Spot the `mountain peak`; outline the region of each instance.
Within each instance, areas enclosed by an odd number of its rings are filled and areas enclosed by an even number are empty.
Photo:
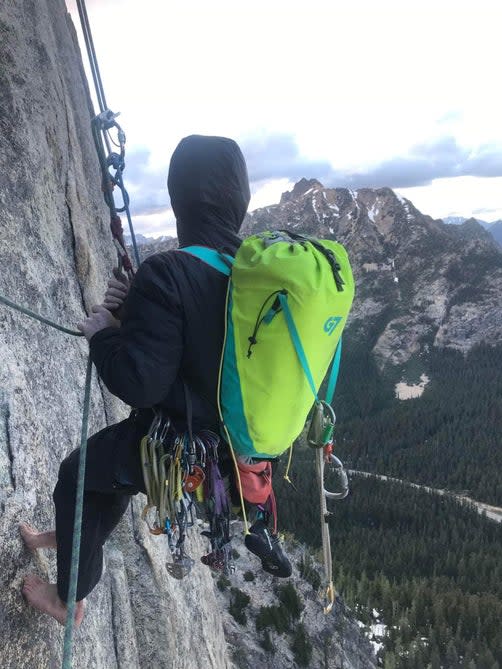
[[[303,178],[297,182],[291,191],[287,191],[283,193],[281,197],[280,204],[294,200],[299,199],[310,191],[319,190],[325,187],[316,179],[309,179]]]
[[[467,219],[462,223],[457,226],[457,231],[463,236],[467,238],[476,239],[474,238],[483,239],[486,241],[493,241],[493,238],[489,231],[482,226],[478,220],[472,217]]]

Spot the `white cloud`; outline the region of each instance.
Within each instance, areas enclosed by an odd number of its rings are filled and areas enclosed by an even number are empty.
[[[292,189],[295,183],[286,178],[257,182],[253,187],[249,210],[250,211],[273,204],[278,203],[282,194],[283,193]]]
[[[171,209],[167,209],[164,211],[153,214],[139,215],[133,215],[133,223],[135,232],[141,234],[148,236],[157,237],[164,235],[172,236],[176,236],[176,228],[174,215]]]
[[[498,219],[502,219],[502,177],[494,178],[479,178],[466,176],[450,179],[435,180],[429,186],[401,189],[396,189],[401,195],[411,200],[422,213],[430,215],[435,218],[442,218],[448,216],[473,216],[489,222]]]
[[[311,0],[308,6],[298,0],[256,0],[252,4],[230,0],[147,0],[86,0],[108,103],[122,113],[120,121],[128,135],[128,150],[147,147],[151,174],[166,175],[169,158],[180,137],[194,133],[227,135],[240,141],[263,134],[282,134],[294,136],[301,158],[314,164],[328,163],[339,172],[363,172],[371,166],[406,158],[413,146],[451,136],[466,151],[482,145],[493,146],[500,137],[498,70],[502,4],[487,0],[338,0]],[[475,179],[470,182],[471,194],[467,201],[459,180],[451,180],[451,187],[436,182],[422,190],[413,190],[431,211],[484,207],[488,200],[493,203],[501,192],[494,179]],[[260,202],[269,195],[277,201],[280,188],[272,182],[261,186]],[[66,0],[75,18],[75,0]]]

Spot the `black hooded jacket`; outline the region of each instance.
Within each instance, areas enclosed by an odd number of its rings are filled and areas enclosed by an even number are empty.
[[[193,404],[193,428],[218,429],[217,386],[221,351],[223,342],[227,278],[195,257],[176,250],[152,255],[143,262],[134,279],[124,306],[124,316],[120,328],[107,328],[95,334],[90,341],[91,356],[100,376],[110,391],[126,403],[137,408],[160,406],[166,409],[174,422],[182,426],[186,416],[183,379],[189,388]],[[247,169],[241,152],[234,140],[193,135],[182,140],[172,156],[168,180],[169,193],[176,218],[180,248],[192,245],[208,246],[234,255],[240,243],[237,233],[245,216],[250,197]]]

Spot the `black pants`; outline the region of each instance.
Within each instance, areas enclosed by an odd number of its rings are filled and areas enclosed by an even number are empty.
[[[77,594],[77,601],[86,597],[100,580],[103,566],[103,546],[127,509],[132,495],[145,491],[142,474],[140,456],[140,440],[147,432],[154,413],[146,410],[139,412],[133,412],[129,418],[115,425],[108,427],[94,435],[88,440],[86,466],[85,485]],[[62,462],[53,496],[56,510],[56,536],[57,542],[58,594],[62,601],[67,601],[69,585],[78,466],[80,449],[76,449]]]

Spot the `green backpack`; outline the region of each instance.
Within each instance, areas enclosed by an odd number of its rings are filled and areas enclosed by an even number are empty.
[[[325,401],[331,403],[339,367],[341,348],[341,335],[354,297],[354,282],[347,254],[343,246],[337,242],[306,237],[285,231],[260,233],[244,239],[234,258],[205,247],[191,246],[179,250],[195,256],[229,277],[226,310],[226,324],[218,390],[220,415],[225,434],[235,453],[244,458],[271,459],[283,453],[301,433],[314,401],[320,406],[318,391],[332,364]]]

